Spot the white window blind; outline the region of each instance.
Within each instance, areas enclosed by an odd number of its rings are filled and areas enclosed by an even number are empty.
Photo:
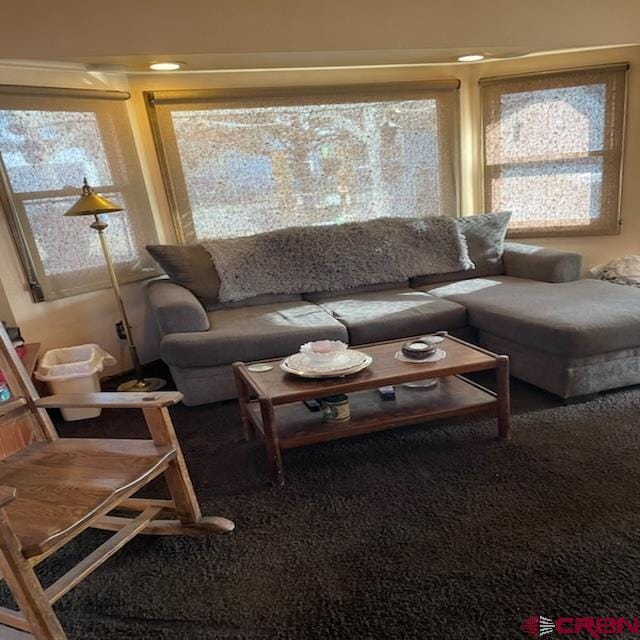
[[[0,166],[2,177],[2,203],[9,219],[35,300],[50,300],[110,286],[96,231],[89,228],[91,219],[86,217],[63,217],[64,212],[78,199],[84,176],[98,192],[122,205],[126,211],[103,216],[109,226],[106,232],[110,243],[117,273],[123,283],[156,275],[157,269],[144,250],[145,244],[156,241],[156,234],[124,101],[128,93],[17,87],[0,87]]]
[[[510,236],[609,234],[617,233],[619,228],[619,202],[626,94],[626,65],[532,75],[481,80],[485,165],[485,205],[487,211],[512,211]]]
[[[293,91],[225,94],[206,92],[159,92],[147,94],[150,116],[163,166],[166,185],[179,237],[188,243],[202,238],[240,236],[291,226],[330,224],[388,216],[457,215],[458,134],[457,81],[445,81],[437,84],[383,87],[317,89],[305,94]]]

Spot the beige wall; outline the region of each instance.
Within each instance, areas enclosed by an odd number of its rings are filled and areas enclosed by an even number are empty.
[[[626,61],[630,61],[627,141],[625,153],[622,211],[624,222],[621,234],[616,236],[531,240],[532,243],[578,251],[585,256],[585,265],[589,267],[617,256],[640,251],[640,181],[635,177],[640,171],[640,72],[640,46],[583,53],[575,53],[469,65],[410,66],[377,68],[194,73],[130,76],[127,84],[132,95],[130,110],[134,132],[143,163],[143,169],[161,238],[170,242],[174,235],[142,96],[144,90],[303,85],[307,86],[340,83],[379,82],[457,77],[462,80],[461,99],[462,136],[462,207],[465,214],[482,211],[480,191],[481,176],[477,171],[478,145],[472,131],[479,118],[477,79],[483,76]],[[0,280],[15,319],[28,339],[42,341],[46,348],[96,341],[117,357],[124,368],[129,364],[126,350],[116,337],[113,326],[118,319],[111,291],[105,290],[52,302],[35,304],[31,300],[6,223],[4,217],[0,222]],[[120,76],[32,69],[26,70],[0,67],[0,83],[39,84],[53,86],[126,88],[127,79]],[[155,327],[145,308],[143,284],[139,283],[124,286],[124,294],[143,361],[157,358]],[[3,298],[0,289],[0,313]]]

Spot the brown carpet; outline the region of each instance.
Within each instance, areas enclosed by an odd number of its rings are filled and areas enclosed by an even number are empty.
[[[286,485],[282,490],[269,487],[261,444],[241,442],[237,406],[234,402],[194,408],[176,407],[171,411],[205,512],[234,518],[238,528],[231,535],[205,538],[137,538],[55,606],[71,640],[154,638],[159,640],[420,638],[425,639],[526,639],[519,625],[530,615],[635,615],[640,587],[640,389],[609,393],[587,404],[564,406],[556,399],[521,383],[513,382],[513,439],[509,444],[496,441],[494,420],[469,418],[421,427],[411,427],[285,452]],[[146,434],[139,414],[112,409],[93,421],[59,424],[61,435],[135,437]],[[103,533],[91,531],[44,565],[41,572],[47,583],[105,537]]]

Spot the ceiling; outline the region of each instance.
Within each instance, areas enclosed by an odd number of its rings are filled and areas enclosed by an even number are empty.
[[[451,2],[421,0],[247,0],[163,0],[112,0],[100,4],[77,0],[32,0],[3,7],[0,25],[0,59],[125,65],[127,71],[142,71],[152,60],[173,59],[185,61],[189,70],[291,66],[330,66],[371,64],[443,63],[453,61],[460,53],[483,52],[499,57],[560,50],[640,43],[640,0],[538,0],[531,2],[520,0],[458,0]]]

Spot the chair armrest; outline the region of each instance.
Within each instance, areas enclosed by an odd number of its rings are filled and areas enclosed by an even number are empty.
[[[516,277],[538,280],[553,283],[567,282],[581,279],[582,256],[578,254],[551,249],[538,246],[507,242],[504,246],[503,261],[506,275]]]
[[[46,409],[55,408],[159,408],[177,404],[183,397],[182,393],[175,391],[142,393],[134,392],[110,392],[79,394],[59,394],[37,399],[35,403],[37,407]]]
[[[148,299],[157,321],[160,330],[163,335],[178,333],[206,331],[210,328],[208,315],[202,305],[192,292],[185,288],[166,279],[159,279],[151,282],[148,286]]]
[[[4,507],[15,499],[16,495],[16,488],[2,485],[0,488],[0,509]]]

